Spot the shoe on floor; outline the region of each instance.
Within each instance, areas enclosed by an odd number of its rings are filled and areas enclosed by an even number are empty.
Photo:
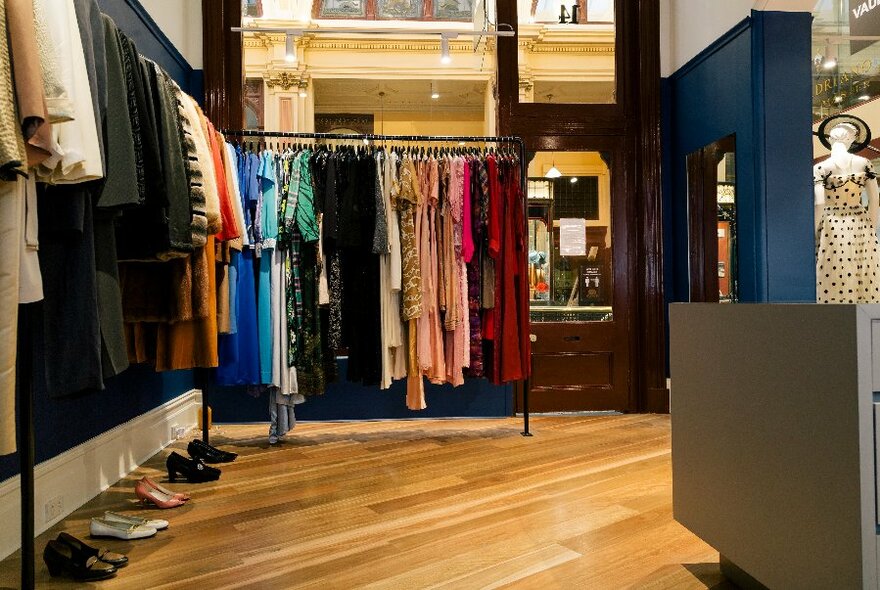
[[[169,523],[167,520],[159,519],[147,519],[135,516],[131,516],[109,511],[106,511],[103,518],[104,520],[125,523],[132,525],[146,526],[157,530],[163,530],[169,527]]]
[[[157,531],[155,528],[139,525],[135,525],[98,518],[92,518],[90,524],[90,533],[92,537],[112,537],[127,540],[146,538],[156,535]]]

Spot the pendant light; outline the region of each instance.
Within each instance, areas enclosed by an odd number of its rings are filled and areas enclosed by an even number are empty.
[[[562,175],[561,171],[555,166],[555,152],[553,152],[553,161],[551,167],[545,174],[545,178],[551,179],[555,179],[561,177]]]

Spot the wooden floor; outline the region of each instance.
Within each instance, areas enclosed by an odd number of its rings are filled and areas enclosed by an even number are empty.
[[[109,589],[196,589],[501,588],[676,589],[729,588],[719,575],[718,554],[671,518],[670,428],[668,415],[534,417],[534,438],[520,437],[521,421],[513,419],[300,424],[282,445],[268,447],[265,426],[220,426],[212,442],[241,454],[236,462],[225,467],[219,483],[168,485],[194,496],[185,507],[164,511],[139,509],[133,500],[133,484],[145,474],[163,481],[164,452],[38,538],[37,588],[82,588],[88,585],[50,578],[40,556],[45,543],[63,529],[87,540],[88,519],[108,509],[170,519],[171,528],[148,540],[93,542],[130,555],[130,563],[117,577],[91,586]],[[0,563],[0,586],[17,587],[19,558],[17,554]],[[173,445],[184,454],[185,443]]]

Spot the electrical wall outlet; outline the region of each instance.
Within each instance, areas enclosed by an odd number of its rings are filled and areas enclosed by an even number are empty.
[[[186,428],[175,424],[171,428],[172,438],[176,440],[183,438],[186,434]]]
[[[58,496],[51,499],[45,504],[44,508],[45,522],[49,523],[53,522],[61,517],[63,513],[63,496]]]

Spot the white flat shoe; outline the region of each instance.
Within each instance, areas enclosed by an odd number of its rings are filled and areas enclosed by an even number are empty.
[[[162,530],[168,528],[169,524],[168,520],[158,519],[145,519],[140,517],[125,515],[109,511],[106,511],[102,520],[124,523],[131,525],[137,525],[149,527],[158,530]]]
[[[139,525],[135,525],[98,518],[92,518],[90,524],[90,534],[94,537],[112,537],[127,540],[146,538],[156,535],[157,531],[155,528]]]

